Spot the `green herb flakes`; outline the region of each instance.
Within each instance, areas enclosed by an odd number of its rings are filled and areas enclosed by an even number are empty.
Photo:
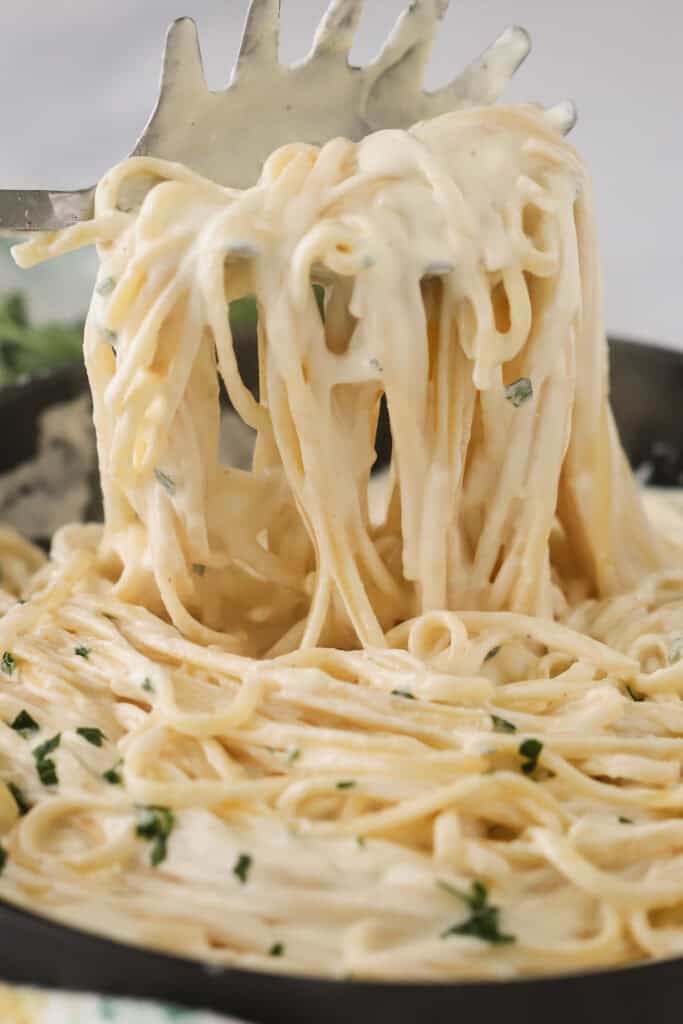
[[[634,824],[634,820],[624,816],[619,816],[618,821],[622,824]]]
[[[669,665],[677,664],[683,657],[683,636],[679,636],[674,638],[669,647],[668,656],[668,661]]]
[[[298,761],[301,755],[301,750],[297,747],[293,747],[288,750],[287,755],[287,764],[293,764]]]
[[[15,670],[16,666],[16,661],[14,656],[10,651],[5,651],[0,662],[0,666],[2,670],[6,675],[11,676]]]
[[[21,817],[25,815],[30,811],[31,806],[19,786],[12,782],[8,782],[7,787],[14,799]]]
[[[363,835],[357,835],[356,838],[356,842],[359,848],[364,849],[366,846],[366,837]]]
[[[531,775],[536,769],[538,765],[538,760],[544,744],[536,738],[529,738],[521,743],[518,748],[520,756],[526,759],[521,766],[522,772],[527,775]]]
[[[112,293],[116,283],[114,277],[109,276],[102,279],[102,280],[96,287],[97,294],[104,297]]]
[[[36,767],[38,775],[42,784],[48,787],[58,785],[59,780],[54,760],[50,758],[46,758],[36,762]]]
[[[36,761],[37,762],[45,759],[46,758],[59,747],[61,740],[61,733],[58,733],[33,750],[33,755]]]
[[[136,835],[153,844],[150,856],[150,863],[154,868],[164,861],[167,855],[167,843],[175,823],[174,815],[168,807],[150,806],[141,810],[136,828]]]
[[[152,681],[149,677],[145,677],[141,685],[142,689],[146,692],[153,694],[156,692]]]
[[[270,947],[268,955],[272,957],[279,957],[283,956],[285,952],[285,946],[281,943],[275,943]]]
[[[516,408],[520,407],[528,401],[533,395],[533,387],[530,378],[520,378],[505,388],[505,398]]]
[[[241,884],[246,884],[253,862],[253,860],[251,856],[247,854],[240,854],[233,868],[233,873],[239,880]]]
[[[32,733],[39,731],[40,726],[25,709],[20,711],[10,725],[10,728],[22,735],[26,739]]]
[[[87,660],[92,652],[91,648],[83,645],[79,645],[74,648],[74,654],[86,660]]]
[[[102,778],[111,785],[121,785],[123,780],[117,766],[102,773]]]
[[[355,787],[356,783],[355,780],[341,780],[336,783],[336,788],[339,790],[347,790]]]
[[[406,699],[415,700],[415,695],[411,691],[402,689],[395,689],[391,691],[391,695],[399,697]]]
[[[491,718],[494,731],[498,733],[514,733],[517,731],[517,727],[508,720],[495,714],[491,714]]]
[[[42,784],[46,786],[53,786],[57,785],[59,781],[56,766],[54,760],[48,756],[59,747],[61,740],[61,733],[59,733],[32,750],[35,761],[37,773]]]
[[[158,468],[155,468],[154,473],[157,481],[167,492],[170,496],[174,496],[176,493],[176,485],[174,480],[168,475]]]
[[[515,941],[515,936],[502,932],[499,923],[500,908],[488,904],[488,894],[486,886],[480,881],[473,881],[470,893],[463,893],[448,883],[441,881],[437,881],[438,886],[451,895],[457,897],[467,905],[470,911],[470,917],[464,921],[449,927],[440,934],[442,939],[455,935],[464,935],[476,937],[491,944],[508,944]]]
[[[76,729],[76,733],[93,746],[100,748],[107,738],[103,731],[96,727],[80,727]]]

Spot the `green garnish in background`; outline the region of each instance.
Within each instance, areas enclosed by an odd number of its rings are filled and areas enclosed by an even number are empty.
[[[34,325],[30,323],[24,296],[18,292],[13,292],[0,297],[0,387],[13,383],[21,377],[79,362],[82,358],[83,321]]]
[[[82,358],[83,320],[32,325],[29,319],[25,297],[21,292],[12,292],[0,296],[0,387],[11,384],[22,377],[80,362]],[[232,331],[236,334],[251,335],[255,333],[258,316],[255,295],[247,295],[229,303],[229,318]],[[313,289],[321,319],[325,320],[325,288],[316,282]],[[100,294],[108,294],[112,289],[111,279],[105,279],[98,288]]]

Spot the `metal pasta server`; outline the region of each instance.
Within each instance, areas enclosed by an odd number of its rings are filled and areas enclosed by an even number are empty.
[[[310,54],[300,63],[283,67],[278,58],[280,17],[278,0],[251,0],[240,50],[228,87],[215,93],[206,88],[196,26],[191,18],[178,19],[169,28],[158,100],[150,120],[130,155],[153,157],[179,162],[221,184],[245,189],[257,181],[265,158],[277,147],[294,141],[320,145],[340,135],[356,142],[373,131],[386,128],[405,129],[419,121],[462,108],[495,103],[531,48],[527,31],[517,27],[508,28],[491,46],[444,87],[430,93],[423,91],[423,75],[440,23],[448,7],[448,0],[416,0],[403,12],[378,56],[363,68],[349,64],[349,52],[362,8],[362,0],[333,0],[318,27]],[[95,187],[67,191],[46,189],[0,189],[0,230],[15,232],[56,231],[92,217]],[[575,121],[575,109],[568,101],[547,110],[546,116],[562,133],[570,130]]]

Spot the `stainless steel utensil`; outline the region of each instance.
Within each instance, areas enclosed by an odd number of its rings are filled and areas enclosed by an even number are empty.
[[[196,25],[191,18],[178,18],[168,30],[158,102],[131,155],[156,157],[177,161],[222,184],[245,188],[256,182],[265,158],[278,146],[295,141],[320,144],[340,135],[356,141],[380,128],[407,128],[418,121],[464,107],[494,103],[530,50],[530,38],[524,29],[510,27],[479,57],[442,88],[428,94],[422,87],[424,69],[449,0],[415,0],[400,16],[379,55],[365,67],[351,66],[348,56],[364,0],[333,0],[319,25],[310,53],[302,62],[286,67],[278,59],[280,17],[278,0],[251,0],[239,54],[229,85],[223,91],[210,92],[204,78]],[[70,191],[43,189],[0,189],[0,230],[16,232],[53,231],[92,217],[95,187]],[[545,112],[547,117],[565,133],[576,121],[573,104],[565,102]]]

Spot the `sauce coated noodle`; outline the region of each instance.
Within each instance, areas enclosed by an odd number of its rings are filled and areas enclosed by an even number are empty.
[[[502,977],[669,955],[683,949],[683,784],[683,551],[674,507],[655,529],[648,520],[616,435],[607,399],[607,363],[589,186],[581,160],[534,107],[465,110],[416,127],[323,146],[290,145],[272,154],[256,187],[243,192],[220,187],[178,166],[143,158],[124,161],[99,183],[94,221],[26,243],[16,251],[22,266],[95,241],[102,261],[85,336],[107,525],[67,527],[56,536],[49,562],[9,531],[1,534],[2,767],[3,897],[109,935],[222,963],[360,978]],[[227,313],[228,302],[253,292],[259,311],[260,401],[239,378]],[[249,473],[219,463],[219,375],[241,419],[258,433]],[[370,478],[381,396],[386,396],[393,433],[393,460],[383,486]],[[148,188],[141,205],[127,206],[132,181]]]

